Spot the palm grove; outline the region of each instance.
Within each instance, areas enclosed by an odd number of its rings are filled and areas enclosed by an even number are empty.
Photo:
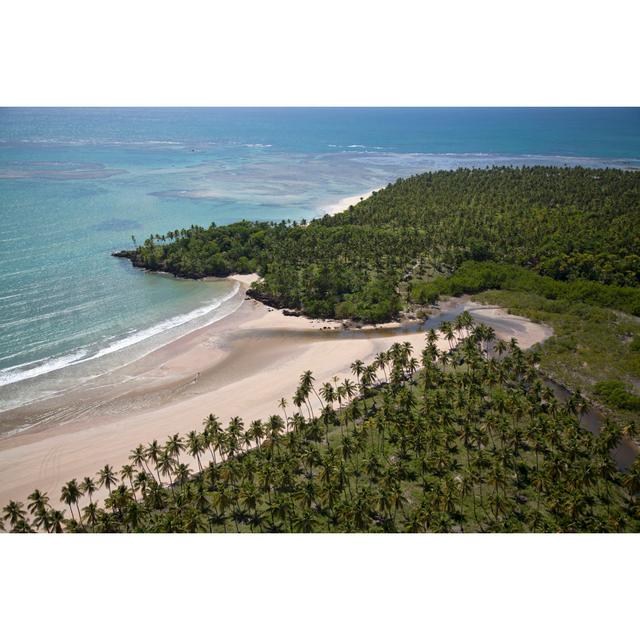
[[[561,404],[539,375],[536,352],[523,352],[514,341],[496,340],[492,328],[474,324],[467,312],[452,323],[443,323],[439,334],[430,329],[421,352],[414,355],[410,343],[397,343],[367,364],[358,360],[351,366],[353,377],[317,385],[311,371],[304,372],[293,399],[280,401],[280,412],[246,425],[239,416],[223,426],[213,413],[204,420],[202,429],[137,446],[131,452],[128,464],[117,470],[106,464],[95,476],[71,480],[61,487],[60,499],[69,509],[53,508],[46,493],[35,490],[25,504],[13,501],[2,510],[5,524],[11,531],[87,532],[391,532],[640,531],[640,457],[624,473],[617,469],[609,453],[624,437],[635,434],[635,426],[607,422],[597,436],[581,426],[586,404],[579,394]],[[100,487],[109,493],[101,506],[93,496]]]
[[[624,437],[633,437],[639,405],[629,387],[640,373],[640,332],[636,317],[640,311],[638,209],[640,205],[640,175],[635,171],[537,168],[501,168],[430,173],[398,181],[343,213],[307,223],[245,223],[178,230],[150,238],[133,251],[119,252],[139,266],[191,277],[256,271],[263,277],[250,294],[275,306],[295,308],[311,316],[377,321],[393,318],[404,308],[425,308],[443,295],[478,293],[552,325],[556,335],[531,354],[493,339],[490,328],[473,326],[468,316],[441,328],[447,345],[439,350],[433,332],[419,355],[400,343],[371,363],[353,363],[354,379],[316,387],[308,371],[290,405],[283,398],[281,414],[246,426],[239,417],[223,427],[212,414],[201,431],[137,447],[130,463],[117,472],[107,465],[95,477],[67,482],[59,499],[69,510],[50,509],[47,496],[35,491],[25,506],[14,501],[4,509],[5,521],[12,530],[173,531],[221,530],[288,531],[478,531],[593,531],[638,529],[638,462],[621,474],[608,453]],[[539,366],[564,383],[583,386],[611,408],[610,419],[597,438],[579,426],[586,399],[579,393],[565,406],[557,402],[540,377]],[[92,497],[99,487],[110,495],[101,508]]]

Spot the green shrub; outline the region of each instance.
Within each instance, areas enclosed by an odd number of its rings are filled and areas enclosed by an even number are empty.
[[[640,314],[640,288],[607,285],[592,281],[578,280],[563,282],[536,273],[524,267],[487,261],[483,262],[465,261],[452,276],[438,278],[431,282],[412,282],[411,293],[413,300],[430,299],[435,295],[457,296],[465,293],[472,294],[491,289],[529,292],[537,294],[557,303],[554,307],[554,312],[562,312],[568,302],[581,302],[586,304],[617,309],[635,315]]]
[[[617,380],[607,380],[597,383],[594,387],[596,395],[608,405],[615,408],[632,411],[636,411],[640,410],[640,397],[633,394],[628,391],[624,382]]]

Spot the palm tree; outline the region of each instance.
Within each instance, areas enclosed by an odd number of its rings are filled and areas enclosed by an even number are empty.
[[[166,447],[160,451],[158,462],[158,469],[160,473],[164,476],[168,476],[169,480],[169,485],[171,489],[172,493],[174,493],[174,489],[173,487],[174,483],[172,473],[171,473],[174,467],[175,462],[173,457],[167,449]]]
[[[203,470],[200,458],[201,454],[204,453],[205,447],[202,435],[197,433],[194,429],[187,434],[187,441],[186,448],[189,455],[196,458],[199,471],[201,474]]]
[[[293,526],[296,531],[303,533],[309,533],[313,531],[316,524],[317,519],[314,513],[311,509],[305,508],[293,518]]]
[[[451,351],[455,342],[456,338],[455,332],[452,323],[448,321],[440,323],[440,331],[447,341],[449,345],[449,350]]]
[[[280,400],[278,405],[283,411],[285,419],[285,424],[288,423],[288,419],[286,411],[287,402],[286,398],[282,397]]]
[[[46,492],[35,489],[28,497],[29,502],[27,504],[28,511],[34,518],[33,522],[37,528],[42,528],[48,532],[50,527],[50,520],[48,515],[49,503],[49,498]]]
[[[180,453],[185,450],[185,445],[180,435],[176,433],[170,437],[168,439],[165,445],[165,450],[169,456],[173,458],[177,464],[179,463]]]
[[[125,464],[122,468],[120,474],[120,478],[123,482],[126,478],[128,480],[132,491],[133,496],[135,501],[137,501],[137,497],[133,483],[134,469],[131,465]]]
[[[130,453],[129,458],[130,462],[140,469],[142,470],[146,470],[149,475],[152,475],[147,463],[147,455],[144,448],[142,444],[140,444]]]
[[[629,468],[622,481],[625,488],[628,492],[630,496],[635,497],[640,493],[640,455],[634,461],[630,468]]]
[[[181,463],[177,465],[175,472],[176,474],[176,481],[182,485],[186,485],[189,480],[191,475],[191,471],[189,467],[185,463]]]
[[[11,500],[8,505],[3,508],[3,520],[8,521],[14,531],[19,523],[25,520],[26,514],[23,503]]]
[[[13,527],[12,532],[17,533],[34,533],[34,531],[30,524],[28,520],[23,519],[18,521],[14,528]]]
[[[280,437],[284,430],[284,424],[281,418],[277,415],[273,415],[268,418],[267,424],[267,433],[270,440],[272,446],[278,442]]]
[[[362,360],[358,359],[351,364],[351,372],[356,376],[357,384],[360,385],[360,378],[365,368],[365,364]]]
[[[117,511],[117,518],[120,523],[124,522],[128,532],[129,530],[129,525],[126,521],[125,515],[129,508],[132,501],[132,496],[130,491],[124,484],[120,484],[116,488],[105,502],[105,505],[111,507],[114,513]]]
[[[98,507],[94,502],[90,502],[89,505],[85,506],[83,510],[85,521],[90,528],[94,530],[98,521]]]
[[[98,487],[105,486],[111,497],[111,487],[117,483],[117,477],[112,467],[108,464],[98,471]]]
[[[355,396],[357,392],[357,388],[353,382],[347,378],[343,380],[342,386],[344,397],[346,397],[349,401]]]
[[[210,451],[212,463],[215,463],[215,455],[214,446],[218,444],[220,436],[222,435],[221,423],[215,415],[211,414],[203,421],[204,429],[203,436],[204,442]]]
[[[260,447],[261,444],[266,432],[263,424],[261,420],[254,420],[251,424],[251,429],[253,436],[253,440],[256,447]]]
[[[82,525],[82,517],[78,503],[79,499],[82,495],[82,491],[78,485],[77,480],[73,479],[62,486],[60,500],[68,505],[73,519],[73,512],[72,505],[76,505],[80,525]]]
[[[97,488],[96,484],[92,477],[86,476],[80,484],[80,490],[83,495],[88,495],[90,503],[92,503],[92,495],[96,492]]]
[[[306,391],[299,387],[296,391],[292,399],[294,405],[300,410],[303,404],[307,407],[308,414],[309,419],[311,419],[311,411],[307,403],[308,396]],[[298,413],[294,415],[299,415]]]
[[[57,510],[53,509],[49,514],[51,525],[51,530],[55,533],[63,533],[64,511]]]
[[[389,360],[387,352],[379,352],[374,359],[374,363],[377,368],[382,369],[385,377],[385,382],[389,383],[388,380],[386,370],[386,366]]]
[[[151,460],[154,464],[156,471],[158,483],[160,485],[162,484],[158,467],[159,459],[161,451],[161,448],[157,440],[153,440],[148,446],[145,453],[148,460]]]
[[[230,456],[235,456],[241,449],[240,443],[242,439],[244,431],[244,422],[240,417],[236,416],[230,420],[227,430],[227,433],[229,438],[228,447]]]
[[[306,393],[307,397],[312,390],[322,407],[324,406],[321,398],[314,386],[315,379],[312,374],[311,370],[306,370],[302,375],[300,379],[300,384]]]

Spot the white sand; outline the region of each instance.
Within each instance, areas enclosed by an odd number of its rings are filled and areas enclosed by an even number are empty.
[[[248,286],[252,285],[256,281],[260,278],[257,273],[250,274],[235,274],[229,277],[229,279],[239,282]]]
[[[472,302],[470,302],[465,305],[467,309],[472,310],[477,320],[490,325],[505,321],[510,325],[516,322],[522,325],[520,329],[512,327],[510,328],[495,327],[496,333],[502,339],[509,340],[513,337],[517,338],[520,348],[527,349],[538,343],[542,342],[553,335],[553,329],[547,325],[535,323],[527,318],[510,314],[503,308],[487,306]]]
[[[63,406],[64,418],[0,440],[0,506],[12,499],[23,500],[35,488],[47,491],[55,504],[58,500],[61,485],[68,480],[94,474],[107,462],[119,470],[135,446],[156,439],[163,443],[170,434],[201,428],[204,417],[212,412],[225,422],[234,416],[241,416],[246,422],[280,412],[276,404],[283,396],[290,401],[302,372],[310,368],[318,386],[335,375],[353,378],[349,367],[357,358],[369,363],[377,353],[388,348],[395,342],[410,341],[417,356],[425,343],[423,332],[395,334],[390,330],[354,331],[343,333],[339,324],[284,315],[250,299],[243,303],[239,310],[219,322],[184,337],[131,365],[131,378],[95,398],[81,397],[83,409],[73,413]],[[525,319],[519,319],[516,330],[496,331],[505,340],[515,336],[524,348],[550,335],[546,329]],[[484,313],[507,317],[505,313],[491,308]],[[25,424],[33,418],[24,414]],[[446,348],[446,341],[442,340],[439,348]]]
[[[344,211],[350,206],[358,204],[362,200],[369,198],[373,193],[378,191],[385,187],[378,187],[378,188],[359,194],[343,198],[335,203],[329,204],[320,208],[323,215],[329,215],[331,216]]]

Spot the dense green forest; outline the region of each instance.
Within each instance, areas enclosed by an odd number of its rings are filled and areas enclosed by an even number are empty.
[[[628,288],[637,286],[640,275],[640,173],[610,169],[529,167],[521,168],[496,167],[489,169],[462,169],[429,173],[399,180],[342,213],[312,221],[308,224],[242,222],[222,227],[193,227],[150,238],[135,250],[119,254],[131,258],[135,265],[188,277],[219,276],[257,271],[263,278],[250,294],[275,306],[297,308],[309,316],[344,318],[378,322],[394,318],[409,300],[406,283],[452,274],[466,261],[486,261],[523,267],[549,279],[539,281],[550,290],[552,280],[571,284],[571,290],[600,300],[634,298],[618,307],[635,314],[640,308],[637,295]],[[426,288],[422,300],[431,301],[434,288]]]
[[[48,495],[35,489],[25,504],[14,500],[3,508],[1,525],[10,531],[85,532],[317,532],[601,532],[640,531],[640,458],[625,472],[618,471],[609,453],[624,437],[635,433],[635,426],[607,422],[596,436],[580,424],[587,405],[583,397],[574,394],[566,404],[559,402],[539,374],[536,352],[523,352],[516,343],[497,340],[492,329],[475,324],[467,312],[451,323],[442,323],[440,348],[435,330],[428,332],[422,352],[414,355],[410,343],[397,343],[370,363],[353,362],[353,379],[335,380],[317,387],[311,371],[304,372],[292,402],[280,402],[281,413],[246,425],[239,416],[223,426],[213,414],[204,419],[202,430],[137,446],[131,451],[130,462],[117,471],[107,464],[93,477],[71,480],[61,487],[60,500],[67,509],[54,508]],[[101,505],[94,494],[102,486],[109,494]]]

